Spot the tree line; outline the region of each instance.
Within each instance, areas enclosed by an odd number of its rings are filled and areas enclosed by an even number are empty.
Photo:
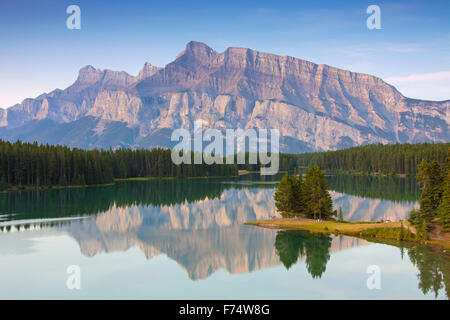
[[[281,155],[280,160],[280,166],[281,170],[292,170],[299,167],[309,167],[314,164],[318,165],[322,170],[333,172],[371,173],[416,175],[418,166],[422,160],[431,160],[436,159],[438,163],[445,163],[448,148],[450,147],[450,143],[429,143],[411,144],[407,143],[405,144],[392,144],[386,145],[378,144],[354,147],[342,150],[300,154],[299,155],[287,154]]]
[[[128,149],[110,150],[86,150],[62,146],[40,145],[36,143],[8,142],[0,140],[0,190],[13,186],[89,185],[112,183],[116,178],[145,177],[170,177],[233,176],[237,175],[239,170],[260,171],[260,164],[249,164],[249,153],[246,154],[246,164],[234,164],[226,165],[216,164],[208,165],[204,163],[196,165],[181,164],[177,166],[171,162],[171,151],[167,149],[137,150]],[[418,166],[422,160],[430,161],[434,159],[441,164],[445,162],[447,149],[450,147],[450,143],[424,143],[420,144],[370,145],[351,148],[343,150],[301,154],[279,154],[280,171],[291,171],[295,168],[308,168],[315,164],[327,172],[402,174],[415,176],[418,171]]]
[[[371,174],[376,173],[388,175],[397,174],[415,176],[417,173],[417,167],[423,159],[428,160],[436,159],[440,163],[444,163],[446,158],[447,149],[450,147],[450,143],[431,143],[407,144],[396,144],[386,145],[378,144],[354,147],[335,151],[331,151],[297,154],[291,154],[283,153],[279,155],[279,167],[281,171],[292,171],[296,168],[308,168],[313,165],[317,165],[323,170],[334,173],[369,173]],[[259,171],[260,164],[250,164],[247,160],[244,164],[239,164],[239,170]],[[248,152],[245,159],[249,159]]]
[[[205,164],[187,164],[175,165],[171,160],[171,150],[159,148],[148,150],[133,150],[129,149],[107,150],[86,150],[75,148],[71,149],[65,146],[44,145],[35,143],[25,143],[18,141],[14,143],[0,140],[0,191],[12,186],[31,186],[35,187],[44,186],[95,185],[112,183],[116,178],[147,177],[178,177],[235,176],[239,173],[236,165],[216,164],[209,165]]]

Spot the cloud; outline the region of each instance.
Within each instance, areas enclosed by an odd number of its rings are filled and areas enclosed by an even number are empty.
[[[401,84],[408,84],[420,82],[428,82],[445,81],[450,81],[450,71],[443,71],[434,73],[418,74],[414,74],[404,77],[390,77],[385,79],[386,81],[390,81]],[[448,85],[450,84],[447,82],[447,86]]]
[[[432,100],[450,100],[450,71],[439,71],[441,72],[418,74],[413,74],[402,77],[390,77],[383,79],[388,83],[393,85],[406,96],[412,98]]]

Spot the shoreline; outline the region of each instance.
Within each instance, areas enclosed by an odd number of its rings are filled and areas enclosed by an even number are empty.
[[[10,193],[11,192],[30,191],[60,189],[90,188],[91,187],[101,187],[114,186],[117,182],[136,181],[164,180],[177,180],[200,179],[204,179],[215,178],[213,179],[222,178],[237,178],[240,176],[201,176],[197,177],[185,177],[181,178],[173,177],[143,177],[121,178],[115,178],[113,183],[86,185],[70,185],[64,186],[60,185],[44,186],[13,186],[7,189],[0,191],[0,194]]]
[[[114,183],[109,183],[105,184],[85,185],[73,185],[63,186],[59,185],[47,186],[21,186],[23,187],[15,186],[11,187],[5,190],[0,191],[0,194],[4,194],[12,192],[29,191],[47,190],[58,189],[75,189],[80,188],[101,187],[112,186],[116,184]]]
[[[245,225],[249,225],[271,229],[290,230],[301,230],[308,231],[312,233],[319,233],[341,235],[345,235],[360,238],[368,241],[375,240],[405,241],[406,242],[419,243],[431,245],[438,245],[446,249],[450,249],[450,241],[435,239],[424,240],[415,238],[416,230],[408,221],[404,221],[403,239],[400,239],[401,222],[359,222],[317,221],[312,219],[302,218],[279,218],[270,220],[261,220],[246,222]]]

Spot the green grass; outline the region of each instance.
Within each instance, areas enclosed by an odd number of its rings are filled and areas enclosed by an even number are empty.
[[[401,228],[393,227],[395,228],[370,228],[365,230],[361,232],[361,236],[365,238],[377,238],[397,240],[411,241],[415,241],[417,236],[408,229],[404,228],[402,233]]]
[[[283,219],[264,220],[260,220],[246,223],[246,224],[268,228],[273,228],[291,230],[302,230],[309,231],[313,233],[339,234],[362,238],[367,240],[376,239],[383,239],[390,240],[420,242],[428,244],[433,244],[442,246],[446,248],[450,248],[450,242],[438,240],[425,240],[419,239],[415,236],[414,229],[410,226],[409,222],[404,222],[403,235],[401,235],[401,222],[348,222],[326,221],[317,222],[316,220],[301,218],[281,218]]]

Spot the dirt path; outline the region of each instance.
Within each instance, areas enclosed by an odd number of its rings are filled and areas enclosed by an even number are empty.
[[[440,225],[436,224],[432,227],[434,228],[429,232],[429,238],[432,240],[446,241],[450,241],[450,232],[440,233],[442,232],[442,228]]]

